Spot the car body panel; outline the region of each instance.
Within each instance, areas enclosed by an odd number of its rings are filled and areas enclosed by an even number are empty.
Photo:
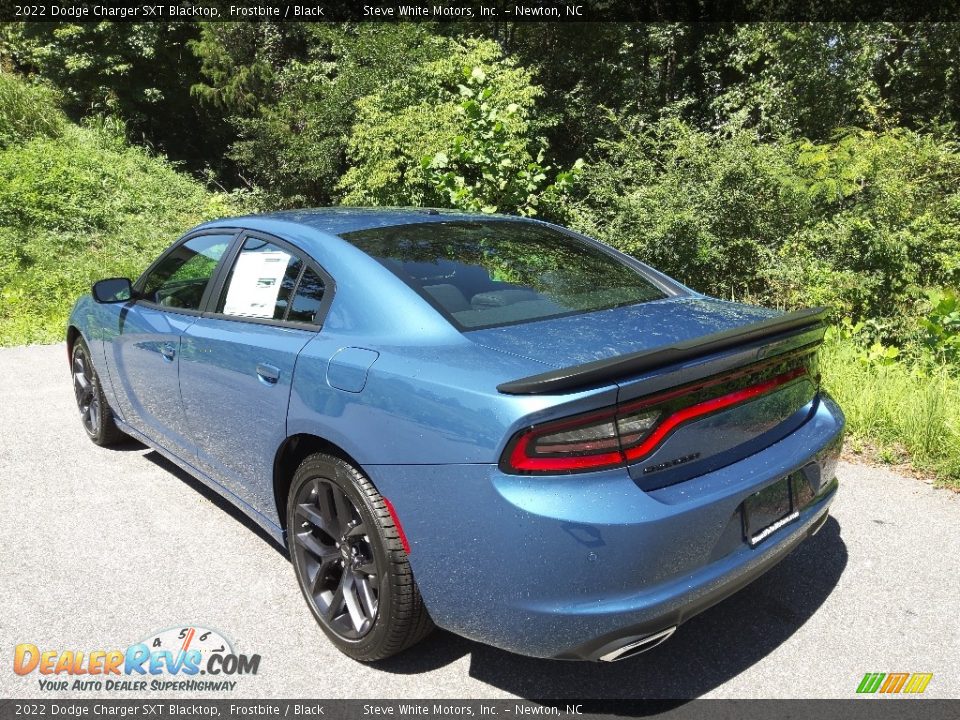
[[[543,320],[525,324],[470,331],[467,335],[473,342],[540,361],[558,369],[646,350],[732,328],[776,315],[776,311],[698,296],[672,297],[636,305]]]
[[[327,361],[356,338],[323,330],[301,350],[293,386],[288,422],[289,435],[316,433],[343,449],[360,464],[423,464],[425,444],[429,444],[429,463],[495,463],[508,437],[546,408],[549,412],[576,412],[616,401],[616,386],[567,396],[559,408],[555,398],[494,396],[480,389],[494,387],[498,381],[530,370],[531,361],[462,341],[452,346],[379,345],[378,357],[368,370],[362,393],[331,387],[327,380]],[[389,432],[381,432],[370,438],[370,428],[389,428]]]
[[[677,623],[746,582],[782,556],[822,521],[836,488],[830,483],[844,423],[840,409],[817,387],[783,401],[792,409],[765,436],[757,429],[776,415],[777,396],[747,403],[683,426],[642,463],[593,472],[531,476],[505,473],[498,464],[512,437],[532,426],[606,408],[760,360],[820,340],[801,334],[731,348],[570,392],[524,395],[498,393],[499,384],[551,370],[653,348],[772,317],[777,312],[703,297],[630,259],[664,287],[664,300],[462,333],[394,272],[338,235],[373,227],[479,218],[495,222],[539,222],[514,218],[413,210],[332,209],[226,219],[205,224],[191,232],[230,231],[240,244],[243,228],[293,245],[333,279],[322,327],[304,328],[226,318],[206,306],[192,315],[135,301],[102,306],[86,296],[77,301],[69,323],[85,339],[120,428],[149,445],[233,503],[281,543],[285,541],[283,507],[273,491],[275,461],[288,439],[305,435],[321,439],[358,465],[393,505],[411,545],[410,562],[430,615],[443,628],[517,652],[546,657],[593,657],[619,634],[657,632]],[[755,548],[748,545],[736,517],[745,498],[778,480],[801,472],[816,477],[820,495],[791,522]],[[713,461],[664,470],[656,482],[645,482],[645,468],[682,455],[695,437]],[[230,249],[212,281],[221,284]],[[175,349],[173,362],[163,356],[165,345]]]
[[[196,450],[196,464],[209,475],[217,477],[235,494],[262,512],[273,504],[273,488],[261,480],[272,476],[274,455],[287,436],[286,419],[295,366],[299,352],[316,332],[226,319],[201,317],[184,330],[181,342],[180,365],[180,386],[189,435]],[[272,381],[261,374],[265,370],[277,379]]]
[[[514,651],[545,657],[560,657],[601,635],[639,626],[652,633],[682,621],[700,597],[783,551],[782,543],[792,537],[799,541],[825,512],[833,497],[833,489],[805,509],[800,518],[754,549],[743,542],[736,513],[744,498],[765,486],[806,466],[814,456],[832,476],[844,419],[832,400],[823,400],[808,424],[750,459],[653,493],[640,492],[626,471],[616,470],[561,477],[528,477],[505,475],[492,465],[428,466],[375,466],[368,468],[376,485],[392,499],[411,545],[410,562],[436,624],[462,635]],[[453,546],[443,540],[455,532],[463,541]],[[483,512],[464,512],[469,508],[483,508]]]
[[[180,339],[184,330],[196,321],[196,317],[172,313],[142,304],[133,304],[122,316],[117,334],[107,346],[105,354],[112,362],[114,386],[127,422],[142,427],[145,432],[176,452],[189,456],[194,450],[182,405],[179,386]]]

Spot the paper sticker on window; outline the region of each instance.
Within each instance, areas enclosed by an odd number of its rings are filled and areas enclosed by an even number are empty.
[[[291,257],[289,253],[281,251],[265,251],[263,252],[244,252],[239,255],[234,267],[223,310],[225,314],[245,317],[266,318],[273,318],[282,281]]]

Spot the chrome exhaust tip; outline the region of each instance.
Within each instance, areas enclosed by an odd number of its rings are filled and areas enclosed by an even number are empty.
[[[667,640],[678,628],[674,626],[664,630],[629,642],[599,657],[599,660],[605,662],[613,662],[633,656],[652,649]]]
[[[814,523],[809,532],[809,536],[811,537],[817,534],[824,526],[829,518],[829,511],[823,513],[822,517]]]

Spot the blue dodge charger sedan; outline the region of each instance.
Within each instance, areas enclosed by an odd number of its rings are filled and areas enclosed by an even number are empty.
[[[842,412],[820,386],[816,352],[826,330],[822,310],[783,313],[703,296],[610,247],[555,225],[526,219],[435,210],[330,208],[217,220],[199,226],[177,241],[134,282],[117,277],[100,281],[74,306],[67,333],[70,368],[83,427],[94,442],[105,446],[127,435],[147,444],[225,497],[288,548],[298,583],[316,620],[338,649],[363,662],[384,658],[415,644],[436,625],[484,643],[538,657],[612,661],[647,650],[669,637],[682,622],[748,584],[823,525],[838,485],[834,475],[844,424]]]

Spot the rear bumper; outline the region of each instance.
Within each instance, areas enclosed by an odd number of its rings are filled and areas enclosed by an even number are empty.
[[[677,626],[737,592],[768,571],[782,560],[806,538],[816,533],[825,523],[829,515],[827,507],[832,499],[832,494],[811,511],[793,533],[770,546],[769,551],[733,565],[715,568],[715,572],[700,574],[695,586],[688,585],[665,590],[663,601],[648,607],[649,619],[634,625],[620,628],[610,633],[597,637],[557,655],[558,659],[590,660],[615,659],[607,657],[619,648]]]
[[[650,492],[640,491],[625,469],[560,477],[523,477],[503,474],[493,465],[375,466],[367,468],[381,492],[392,500],[411,545],[410,562],[426,604],[436,624],[459,634],[521,654],[566,659],[598,659],[623,644],[678,625],[745,586],[772,567],[823,523],[837,487],[832,480],[844,425],[840,409],[824,395],[810,420],[788,437],[744,460],[688,481]],[[765,486],[804,468],[818,494],[793,522],[777,530],[755,548],[743,540],[739,507],[745,498]]]

